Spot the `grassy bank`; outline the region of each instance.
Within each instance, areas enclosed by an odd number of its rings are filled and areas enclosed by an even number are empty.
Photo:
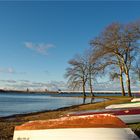
[[[130,98],[124,97],[126,98],[114,97],[110,97],[108,98],[112,100],[108,100],[103,102],[90,104],[82,105],[78,105],[70,107],[67,107],[52,111],[33,113],[21,115],[17,115],[5,118],[0,118],[0,140],[12,140],[14,129],[15,126],[18,125],[22,124],[29,121],[38,120],[45,120],[58,118],[63,116],[72,111],[80,111],[85,110],[98,109],[102,109],[106,106],[110,105],[111,104],[118,103],[122,103],[129,102],[130,100]],[[140,123],[138,124],[133,124],[127,126],[131,127],[140,137]]]

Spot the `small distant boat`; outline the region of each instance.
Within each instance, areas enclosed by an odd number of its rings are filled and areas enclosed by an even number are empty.
[[[88,115],[103,114],[111,114],[116,116],[126,123],[128,124],[131,123],[136,123],[140,122],[140,108],[131,108],[127,109],[110,109],[94,110],[85,111],[73,112],[69,113],[68,116],[75,116]]]
[[[125,123],[115,116],[114,115],[106,114],[98,115],[100,114],[96,115],[76,116],[67,117],[63,117],[59,119],[54,119],[46,121],[35,121],[29,122],[19,126],[16,126],[15,128],[13,140],[23,139],[28,140],[74,140],[78,139],[83,140],[139,140],[139,138],[133,133],[131,129],[126,127]]]
[[[105,108],[105,109],[109,109],[122,108],[131,108],[140,107],[140,102],[130,102],[130,103],[116,104],[110,105],[106,107]]]

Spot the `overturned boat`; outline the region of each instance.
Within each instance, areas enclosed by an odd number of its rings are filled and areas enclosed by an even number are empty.
[[[121,120],[127,124],[134,123],[139,123],[140,121],[140,108],[127,108],[122,109],[110,109],[94,110],[82,111],[72,112],[66,115],[69,116],[74,116],[89,115],[104,114],[111,114],[116,116],[121,119]]]
[[[130,103],[117,104],[110,105],[104,108],[106,109],[110,109],[123,108],[136,108],[136,107],[140,108],[140,102],[128,102]]]
[[[98,114],[96,115],[90,115],[74,116],[64,117],[57,119],[53,119],[45,121],[34,121],[28,122],[22,125],[18,126],[15,127],[14,135],[13,140],[17,140],[21,139],[28,140],[69,140],[73,139],[74,140],[78,139],[83,140],[139,140],[139,138],[133,133],[131,129],[126,127],[125,123],[115,116],[114,115],[106,114]]]

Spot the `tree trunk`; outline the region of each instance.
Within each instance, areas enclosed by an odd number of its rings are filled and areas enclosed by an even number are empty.
[[[122,70],[120,70],[120,83],[122,92],[122,96],[125,96],[125,93],[123,80]]]
[[[122,74],[120,77],[120,81],[122,93],[122,96],[125,96],[125,92],[124,87]]]
[[[83,96],[86,97],[85,88],[85,81],[83,79],[82,88],[83,92]]]
[[[83,104],[87,103],[86,102],[86,97],[83,97]]]
[[[129,97],[132,97],[131,90],[130,82],[129,71],[126,75],[126,81],[127,79],[126,83],[127,81],[128,94]]]
[[[90,75],[89,79],[90,89],[91,96],[93,97],[94,95],[92,87],[92,80]]]

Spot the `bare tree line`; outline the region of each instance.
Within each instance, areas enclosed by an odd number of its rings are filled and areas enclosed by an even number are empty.
[[[113,23],[108,26],[95,38],[90,41],[91,48],[89,52],[82,55],[79,55],[75,57],[68,62],[70,66],[67,68],[65,77],[66,76],[68,78],[68,82],[69,86],[74,88],[78,87],[80,88],[82,87],[84,97],[86,96],[85,92],[86,86],[87,84],[89,86],[91,94],[91,96],[94,96],[93,91],[93,82],[96,78],[97,77],[104,72],[108,73],[112,79],[117,78],[121,79],[120,80],[120,84],[122,93],[122,97],[126,95],[124,86],[124,82],[126,82],[128,94],[128,96],[132,97],[131,90],[131,79],[130,72],[134,71],[133,72],[133,73],[138,75],[139,81],[140,79],[140,66],[139,62],[140,58],[140,50],[139,46],[140,32],[140,23],[138,20],[137,22],[129,23],[130,24]]]

